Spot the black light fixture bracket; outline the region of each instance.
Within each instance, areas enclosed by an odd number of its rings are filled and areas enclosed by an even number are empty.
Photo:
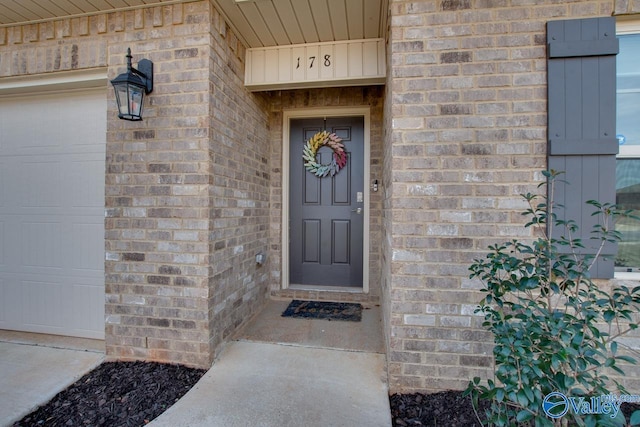
[[[153,62],[147,59],[141,59],[138,63],[136,68],[131,67],[131,61],[130,48],[128,51],[128,66],[132,72],[136,74],[142,78],[145,83],[145,89],[147,94],[153,92]]]

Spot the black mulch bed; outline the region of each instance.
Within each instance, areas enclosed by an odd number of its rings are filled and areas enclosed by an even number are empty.
[[[394,427],[399,426],[412,426],[481,427],[482,425],[478,420],[469,396],[462,397],[462,391],[445,391],[432,394],[394,394],[390,396],[391,415]],[[481,417],[484,412],[484,406],[477,410]]]
[[[322,302],[316,301],[311,301],[293,300],[282,314],[282,317],[307,318],[331,320],[352,321],[361,322],[363,305],[355,303]]]
[[[56,395],[53,399],[16,423],[12,426],[44,426],[48,427],[65,426],[143,426],[164,412],[189,390],[207,371],[182,366],[148,362],[104,362],[65,390]]]
[[[471,402],[471,396],[462,397],[463,391],[445,391],[432,394],[395,394],[390,396],[390,400],[392,423],[394,427],[418,426],[441,427],[482,427]],[[628,421],[633,412],[640,409],[640,404],[623,403],[620,408]],[[485,421],[484,411],[491,405],[487,402],[480,402],[480,408],[476,408],[478,416]],[[519,424],[524,427],[529,424]],[[514,421],[513,426],[519,425]]]

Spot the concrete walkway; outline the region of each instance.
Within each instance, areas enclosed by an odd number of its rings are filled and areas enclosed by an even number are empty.
[[[74,348],[70,348],[35,345],[31,342],[13,341],[0,341],[0,426],[7,426],[17,421],[39,406],[47,402],[59,392],[65,389],[83,375],[101,363],[104,358],[104,352],[81,350]]]
[[[234,342],[227,346],[220,358],[197,384],[185,396],[149,425],[153,427],[223,427],[350,426],[385,427],[391,425],[387,387],[383,378],[384,366],[384,355],[379,354],[314,348],[266,343]]]
[[[365,307],[361,322],[353,322],[283,318],[281,314],[290,301],[273,300],[227,343],[218,360],[198,383],[179,401],[151,423],[151,427],[285,427],[290,426],[321,427],[386,427],[391,425],[380,308],[375,306]]]
[[[369,307],[364,311],[362,322],[344,322],[320,320],[281,318],[280,314],[288,301],[272,301],[227,344],[212,367],[186,395],[164,413],[149,424],[153,427],[230,427],[237,426],[268,427],[305,426],[386,427],[391,425],[385,364],[381,335],[379,307]],[[100,341],[73,345],[74,339],[39,335],[36,340],[15,338],[27,335],[0,330],[0,426],[8,426],[50,399],[100,363],[104,358],[104,343]]]

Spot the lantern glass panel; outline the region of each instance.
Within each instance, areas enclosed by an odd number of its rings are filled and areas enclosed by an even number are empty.
[[[129,85],[129,114],[137,117],[141,117],[143,102],[144,93],[143,91],[144,89],[131,85]]]
[[[116,98],[119,110],[119,115],[129,115],[128,104],[128,93],[126,84],[120,84],[118,85],[114,85],[115,87]]]

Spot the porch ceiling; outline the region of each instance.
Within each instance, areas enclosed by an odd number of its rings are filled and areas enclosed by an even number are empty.
[[[385,38],[388,0],[215,0],[221,10],[250,48],[278,46],[309,43],[354,40],[373,38]]]
[[[386,38],[386,25],[388,0],[213,0],[245,43],[250,48],[374,38]],[[4,26],[45,21],[65,17],[86,16],[108,11],[124,10],[156,5],[195,1],[196,0],[0,0],[0,26]]]
[[[132,9],[151,5],[177,3],[183,1],[169,0],[0,0],[0,25],[12,25],[25,23],[40,22],[58,18],[68,17],[85,16],[100,13],[106,11],[111,11]]]

